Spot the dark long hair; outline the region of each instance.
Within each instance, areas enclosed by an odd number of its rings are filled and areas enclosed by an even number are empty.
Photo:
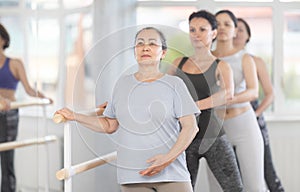
[[[250,40],[251,36],[251,30],[249,25],[245,20],[241,18],[237,18],[237,20],[241,22],[245,25],[247,33],[249,37],[248,38],[246,41],[247,44]]]
[[[7,31],[4,26],[0,23],[0,35],[1,37],[5,42],[2,48],[5,49],[9,47],[10,43],[10,37]]]

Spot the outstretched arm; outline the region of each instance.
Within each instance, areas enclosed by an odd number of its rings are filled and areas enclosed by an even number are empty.
[[[30,85],[28,81],[25,69],[23,64],[21,60],[15,59],[11,60],[12,63],[13,61],[13,70],[14,74],[21,82],[24,88],[24,89],[29,96],[42,98],[46,98],[43,93],[42,93],[39,91],[33,89]],[[50,98],[50,100],[52,104],[52,100]]]
[[[118,122],[116,119],[105,117],[99,117],[96,115],[86,115],[78,113],[76,113],[73,111],[67,108],[64,108],[57,111],[56,110],[56,114],[59,114],[63,116],[66,120],[71,121],[76,121],[86,127],[92,130],[97,132],[106,133],[110,134],[116,131],[118,127]]]

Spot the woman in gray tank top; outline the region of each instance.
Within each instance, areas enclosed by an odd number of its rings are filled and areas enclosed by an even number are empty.
[[[235,90],[233,99],[228,103],[225,112],[224,130],[235,149],[245,191],[254,192],[265,192],[266,190],[264,178],[264,173],[263,156],[264,152],[263,145],[263,141],[256,118],[254,111],[249,103],[258,97],[258,83],[255,64],[251,56],[243,50],[239,50],[233,46],[233,39],[236,34],[237,24],[237,20],[234,14],[228,10],[221,10],[215,14],[218,24],[218,33],[217,37],[216,48],[212,53],[216,56],[230,64],[233,71],[234,79],[234,86]]]
[[[251,55],[255,62],[257,70],[257,75],[263,91],[263,97],[259,103],[258,99],[250,102],[255,112],[260,129],[263,137],[264,143],[264,170],[265,170],[264,174],[267,186],[271,192],[284,192],[284,189],[280,180],[276,173],[276,171],[272,159],[269,137],[267,126],[264,118],[263,113],[271,104],[273,102],[274,96],[273,88],[272,84],[267,68],[266,64],[261,57]],[[245,49],[247,44],[250,40],[251,36],[251,30],[249,25],[243,18],[238,18],[238,27],[237,25],[238,30],[237,34],[233,42],[235,47],[239,49]]]

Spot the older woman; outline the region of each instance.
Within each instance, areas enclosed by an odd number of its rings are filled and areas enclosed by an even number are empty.
[[[93,130],[109,134],[116,132],[116,141],[118,145],[117,151],[118,155],[117,162],[118,183],[120,183],[123,192],[148,192],[152,191],[161,192],[193,192],[190,182],[190,175],[187,169],[185,156],[184,152],[198,131],[195,115],[200,112],[188,91],[183,81],[177,77],[164,74],[158,70],[161,59],[165,56],[167,48],[165,38],[159,30],[152,27],[141,29],[137,34],[135,40],[135,56],[139,67],[137,72],[129,75],[122,76],[116,84],[113,92],[112,99],[108,104],[104,112],[104,117],[95,117],[78,114],[66,108],[57,111],[56,113],[63,115],[67,120],[74,120]]]

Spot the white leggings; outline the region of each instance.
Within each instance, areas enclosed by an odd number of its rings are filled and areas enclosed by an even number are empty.
[[[244,186],[245,192],[265,192],[266,190],[264,178],[264,152],[263,139],[256,119],[254,111],[251,109],[233,118],[224,121],[224,129],[229,140],[235,148],[236,153],[239,166],[241,173],[242,179]]]

